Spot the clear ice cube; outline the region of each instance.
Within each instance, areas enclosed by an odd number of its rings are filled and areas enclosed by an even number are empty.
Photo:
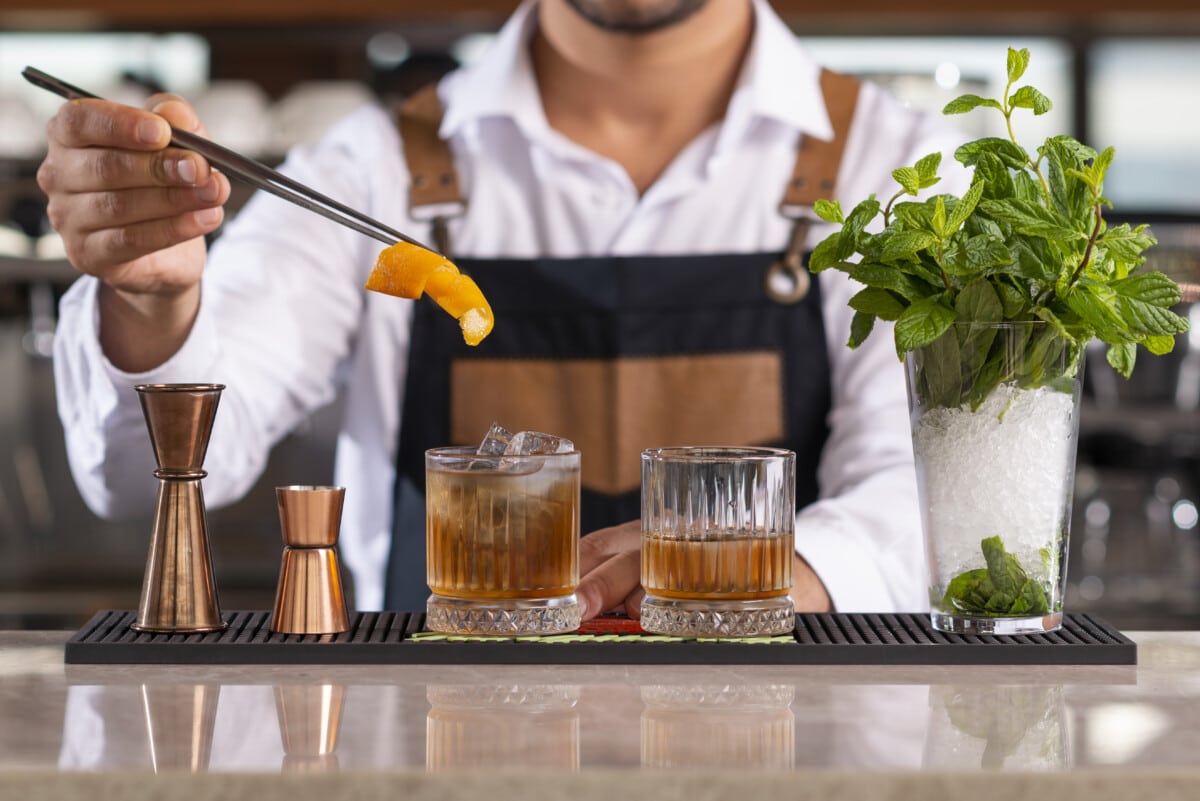
[[[536,431],[522,431],[513,435],[505,450],[506,455],[544,455],[569,453],[575,450],[573,442],[567,439]]]
[[[477,450],[478,455],[503,455],[513,439],[513,434],[497,423],[493,422]]]

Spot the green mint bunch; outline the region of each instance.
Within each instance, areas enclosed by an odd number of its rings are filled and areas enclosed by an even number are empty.
[[[1006,89],[1000,99],[963,95],[950,102],[942,113],[958,114],[984,107],[1003,115],[1009,138],[985,137],[959,147],[954,157],[973,171],[973,183],[962,197],[941,193],[920,201],[910,199],[937,183],[941,156],[936,152],[892,173],[900,189],[883,203],[873,195],[845,214],[837,201],[820,200],[814,209],[822,219],[841,227],[815,247],[810,260],[811,272],[837,268],[866,286],[849,301],[854,313],[848,345],[853,348],[864,342],[878,319],[894,321],[897,355],[934,343],[956,323],[995,323],[1007,321],[1042,321],[1047,335],[1069,350],[1070,363],[1077,364],[1084,345],[1096,338],[1107,344],[1107,361],[1126,378],[1133,372],[1138,344],[1154,355],[1171,352],[1175,335],[1188,330],[1187,320],[1170,310],[1181,298],[1179,287],[1167,275],[1143,268],[1145,250],[1156,243],[1145,225],[1108,225],[1102,213],[1112,205],[1103,194],[1104,177],[1115,155],[1112,148],[1099,152],[1067,136],[1050,136],[1032,155],[1016,139],[1012,120],[1019,111],[1040,115],[1052,109],[1051,101],[1032,85],[1016,86],[1029,65],[1029,50],[1008,49]],[[952,343],[954,351],[975,348],[978,367],[972,402],[986,396],[987,385],[1017,378],[1023,386],[1038,385],[1041,371],[1034,367],[1017,376],[996,366],[995,357],[974,333],[975,342]],[[1034,338],[1027,344],[1032,359],[1044,361],[1047,338]],[[944,402],[966,399],[962,392],[941,392]],[[882,217],[882,230],[867,232],[874,222]]]
[[[1037,616],[1049,614],[1050,604],[1045,589],[1028,575],[1015,557],[1006,551],[999,535],[982,539],[981,546],[987,567],[968,571],[958,575],[950,583],[941,601],[943,608],[977,614],[1023,616]]]

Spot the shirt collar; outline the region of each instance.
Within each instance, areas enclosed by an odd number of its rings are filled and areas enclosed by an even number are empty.
[[[830,140],[834,135],[819,85],[820,68],[797,43],[793,33],[764,0],[753,0],[755,23],[753,39],[718,138],[717,151],[739,139],[756,119],[772,119],[802,134]],[[509,118],[533,139],[550,130],[538,93],[528,46],[536,24],[536,0],[525,0],[507,21],[480,60],[451,74],[441,87],[446,110],[439,133],[444,139],[452,136],[468,124],[490,117]]]

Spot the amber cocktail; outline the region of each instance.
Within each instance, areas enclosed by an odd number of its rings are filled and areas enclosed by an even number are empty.
[[[574,593],[579,580],[578,553],[580,488],[580,453],[482,455],[472,448],[439,448],[426,452],[427,581],[432,593],[427,605],[427,626],[430,630],[464,634],[530,635],[570,632],[580,625],[580,610]]]
[[[685,447],[647,450],[642,453],[642,515],[641,582],[647,594],[641,610],[642,629],[680,636],[750,636],[791,632],[794,627],[794,609],[788,594],[793,584],[795,455],[790,451],[770,448]]]

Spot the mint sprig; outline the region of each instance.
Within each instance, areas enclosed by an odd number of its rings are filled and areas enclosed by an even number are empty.
[[[1068,364],[1077,365],[1085,345],[1096,338],[1105,343],[1108,362],[1126,378],[1134,368],[1138,344],[1154,355],[1171,352],[1175,335],[1188,331],[1188,321],[1170,309],[1182,300],[1177,284],[1164,274],[1144,268],[1144,251],[1157,243],[1145,225],[1109,225],[1102,213],[1113,204],[1103,195],[1104,179],[1115,155],[1112,147],[1099,152],[1068,136],[1049,136],[1033,155],[1016,138],[1013,119],[1020,109],[1040,116],[1053,108],[1050,100],[1032,85],[1017,86],[1029,65],[1029,50],[1008,49],[1006,88],[999,99],[966,94],[948,103],[942,113],[959,114],[981,109],[1002,113],[1009,138],[985,137],[960,146],[954,158],[972,170],[973,181],[965,195],[939,194],[920,200],[910,199],[939,182],[940,154],[934,153],[892,173],[899,190],[883,204],[873,195],[845,214],[836,199],[817,202],[817,215],[840,228],[816,246],[809,261],[812,272],[838,268],[866,286],[849,301],[854,312],[848,344],[853,348],[865,341],[878,319],[895,322],[895,346],[899,357],[940,340],[955,323],[987,324],[1008,321],[1043,321],[1043,331],[1024,344],[1030,361],[1015,372],[1002,366],[980,326],[960,326],[936,351],[945,359],[960,358],[965,350],[978,365],[968,380],[960,377],[931,393],[941,404],[978,403],[998,383],[1017,380],[1021,386],[1040,386],[1052,374],[1041,367],[1067,347]]]
[[[982,539],[981,546],[987,567],[963,572],[951,580],[942,599],[942,608],[968,613],[1006,616],[1038,616],[1048,614],[1050,610],[1048,596],[1043,586],[1029,577],[1016,558],[1006,551],[999,535]]]

